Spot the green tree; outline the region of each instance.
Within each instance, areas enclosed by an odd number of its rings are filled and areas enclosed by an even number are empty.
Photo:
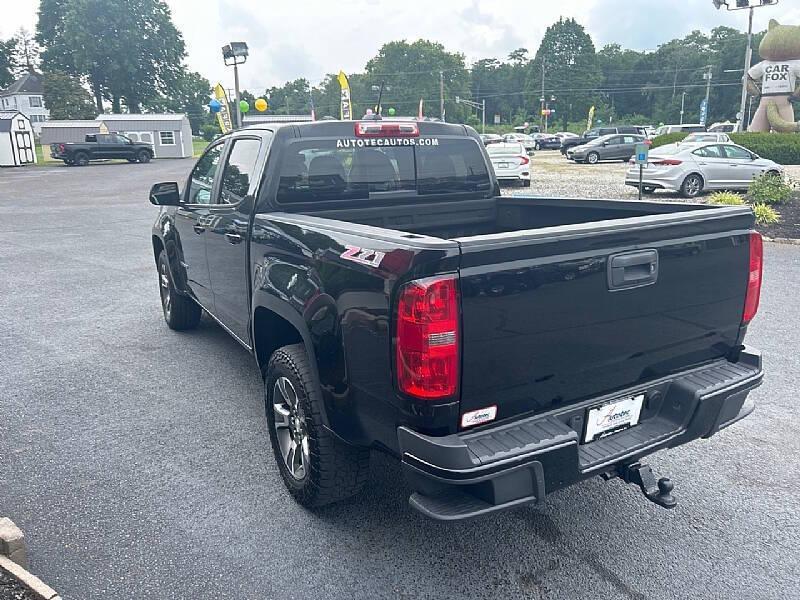
[[[384,108],[395,107],[399,114],[415,115],[420,98],[424,99],[427,114],[439,117],[440,75],[444,86],[445,110],[448,120],[461,121],[471,112],[466,107],[455,103],[455,96],[469,97],[469,72],[466,68],[463,54],[447,52],[442,44],[420,39],[412,43],[403,40],[388,43],[381,47],[377,55],[367,63],[364,84],[368,106],[377,103],[377,92],[373,92],[371,88],[384,82],[389,89],[385,89],[382,104]],[[354,95],[355,103],[360,100]]]
[[[65,73],[57,71],[43,73],[43,93],[44,103],[49,109],[51,119],[69,120],[74,119],[92,119],[97,115],[91,96],[78,79]]]
[[[183,39],[172,22],[169,8],[163,0],[41,0],[37,39],[45,48],[43,59],[45,68],[62,70],[73,75],[86,77],[92,88],[98,111],[102,112],[104,98],[111,100],[113,112],[120,112],[124,103],[130,112],[137,112],[151,99],[169,95],[169,91],[180,77],[185,50]]]
[[[18,43],[14,37],[8,40],[0,40],[0,90],[6,87],[14,81],[16,72],[18,67],[15,49]]]
[[[603,78],[593,42],[583,27],[574,18],[561,19],[547,28],[535,57],[528,70],[527,85],[530,100],[538,107],[544,79],[544,95],[549,102],[551,96],[556,96],[556,113],[563,118],[565,122],[587,114],[589,108],[595,101],[597,94],[595,90],[601,83]]]
[[[165,94],[144,99],[144,106],[148,111],[157,112],[185,113],[190,120],[192,131],[199,136],[201,132],[203,123],[208,121],[208,112],[207,107],[211,93],[211,83],[198,73],[185,70],[179,73],[174,81],[165,92]]]

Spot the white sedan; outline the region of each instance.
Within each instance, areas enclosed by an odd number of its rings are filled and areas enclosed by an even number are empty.
[[[499,181],[519,182],[524,187],[530,187],[531,182],[530,159],[524,147],[519,143],[496,143],[486,147],[492,165],[496,176]]]
[[[650,152],[648,161],[643,170],[643,192],[651,193],[657,189],[662,189],[679,192],[685,197],[692,198],[707,190],[732,189],[747,189],[752,179],[765,173],[782,175],[784,170],[782,166],[770,160],[762,158],[743,147],[730,143],[718,143],[714,144],[682,144],[677,147],[660,147]],[[639,166],[631,159],[624,184],[639,187]]]

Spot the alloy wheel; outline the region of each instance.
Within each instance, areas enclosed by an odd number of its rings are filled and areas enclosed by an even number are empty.
[[[274,426],[280,450],[285,465],[294,479],[301,481],[308,476],[310,460],[309,438],[305,420],[295,388],[287,377],[279,376],[276,381],[273,389],[272,398],[274,417]]]
[[[171,310],[171,303],[172,303],[169,277],[167,272],[167,268],[166,264],[162,262],[159,271],[160,293],[163,308],[166,318],[169,319]]]

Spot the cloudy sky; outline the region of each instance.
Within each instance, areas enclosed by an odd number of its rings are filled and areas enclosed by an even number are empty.
[[[424,38],[441,42],[450,50],[463,52],[469,61],[484,57],[502,57],[515,48],[524,47],[534,53],[547,26],[560,16],[573,17],[586,27],[597,47],[614,41],[630,48],[647,49],[696,29],[708,30],[719,24],[746,29],[746,11],[716,11],[711,0],[406,0],[263,0],[254,3],[237,0],[166,0],[187,43],[189,66],[213,81],[231,85],[232,74],[222,66],[220,48],[226,41],[248,41],[251,57],[241,70],[242,86],[255,91],[302,76],[316,84],[329,71],[359,72],[385,41]],[[3,9],[0,38],[11,36],[20,26],[34,30],[39,0],[15,0]],[[800,1],[782,0],[775,6],[756,9],[755,30],[764,29],[770,18],[800,26]]]

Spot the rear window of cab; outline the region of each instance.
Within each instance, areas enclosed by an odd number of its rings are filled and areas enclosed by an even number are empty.
[[[308,203],[342,200],[366,200],[397,195],[402,197],[473,193],[485,196],[492,193],[492,185],[480,144],[472,138],[432,138],[363,140],[330,138],[322,139],[299,140],[289,143],[282,155],[276,201],[281,204]]]

